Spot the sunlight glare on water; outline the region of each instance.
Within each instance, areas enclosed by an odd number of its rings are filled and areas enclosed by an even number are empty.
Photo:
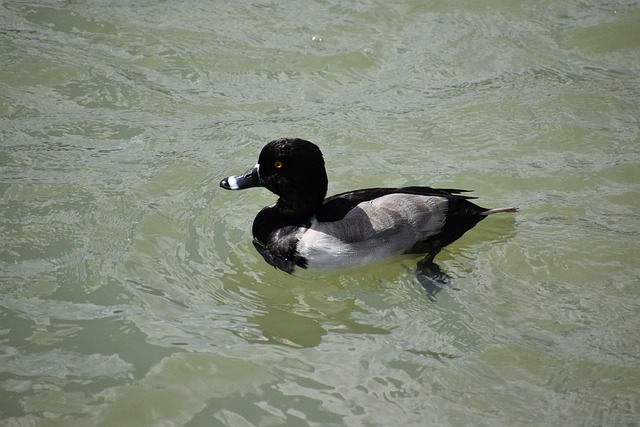
[[[640,229],[640,7],[632,2],[378,1],[128,2],[52,2],[0,2],[0,425],[65,426],[413,425],[478,426],[564,425],[633,426],[640,420],[640,266]],[[431,302],[415,277],[416,258],[409,257],[333,274],[290,276],[267,265],[251,245],[251,224],[257,212],[276,198],[263,188],[231,193],[217,187],[220,179],[253,166],[264,143],[283,135],[311,139],[323,149],[332,193],[365,187],[423,185],[474,190],[482,207],[520,206],[521,212],[488,218],[436,258],[453,282]]]

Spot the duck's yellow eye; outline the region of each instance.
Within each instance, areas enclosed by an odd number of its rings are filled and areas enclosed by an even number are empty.
[[[281,161],[277,160],[276,160],[274,164],[275,168],[279,169],[283,167],[283,163]]]

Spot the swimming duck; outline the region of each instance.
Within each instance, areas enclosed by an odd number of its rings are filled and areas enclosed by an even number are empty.
[[[236,190],[263,186],[280,197],[275,203],[262,209],[255,218],[252,229],[254,246],[270,265],[291,274],[297,267],[326,269],[362,266],[390,257],[405,254],[427,254],[418,266],[428,275],[438,275],[440,271],[433,259],[443,248],[456,240],[486,217],[496,213],[518,211],[515,207],[487,209],[469,202],[470,197],[462,194],[465,190],[441,189],[419,186],[396,188],[368,188],[341,193],[325,199],[328,183],[323,156],[318,146],[309,141],[296,138],[281,138],[269,142],[262,150],[256,165],[243,174],[221,179],[220,186],[225,189]]]

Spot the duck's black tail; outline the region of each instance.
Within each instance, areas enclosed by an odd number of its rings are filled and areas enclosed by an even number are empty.
[[[458,239],[466,232],[489,215],[506,212],[516,212],[518,208],[512,207],[489,209],[479,206],[462,197],[456,196],[450,198],[444,226],[440,233],[432,238],[431,240],[440,242],[441,247],[446,246]]]

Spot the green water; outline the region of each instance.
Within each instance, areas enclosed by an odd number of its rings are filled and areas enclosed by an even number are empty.
[[[375,1],[208,1],[64,2],[0,2],[0,426],[636,426],[640,420],[640,4],[627,1]],[[314,141],[324,150],[332,193],[369,186],[426,185],[473,189],[484,207],[519,205],[520,213],[489,218],[437,257],[454,282],[432,303],[414,277],[415,257],[330,275],[293,278],[268,266],[251,246],[250,224],[258,210],[275,199],[267,190],[223,191],[217,181],[254,165],[264,143],[281,136],[300,136]]]

